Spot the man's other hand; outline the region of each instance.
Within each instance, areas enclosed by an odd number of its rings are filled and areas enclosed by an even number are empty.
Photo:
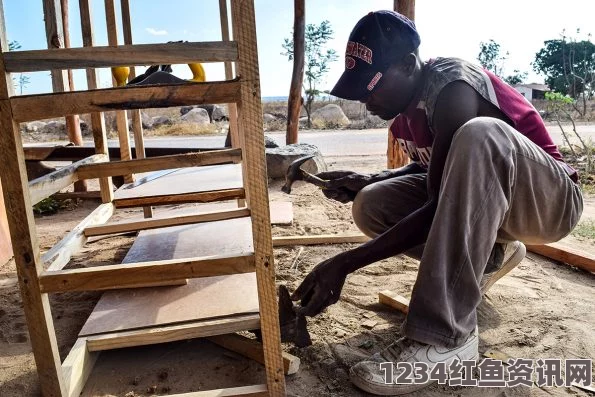
[[[318,264],[305,278],[300,285],[292,295],[291,299],[295,301],[300,301],[300,306],[295,310],[300,314],[312,317],[317,315],[322,312],[325,308],[335,303],[339,300],[341,291],[347,275],[346,269],[347,265],[344,254],[340,254]]]
[[[336,200],[342,203],[346,203],[355,199],[355,197],[360,190],[372,182],[370,175],[361,174],[351,171],[328,171],[315,174],[320,178],[328,181],[328,187],[323,189],[323,193],[327,198]]]

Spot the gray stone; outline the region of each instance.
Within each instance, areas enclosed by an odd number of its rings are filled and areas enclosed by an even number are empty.
[[[45,134],[56,135],[66,135],[66,125],[64,120],[59,120],[61,121],[50,121],[39,131]]]
[[[146,129],[150,129],[153,128],[153,122],[154,124],[153,118],[144,112],[141,112],[141,117],[142,127]]]
[[[350,120],[346,116],[340,106],[333,104],[328,104],[312,113],[312,122],[316,124],[321,124],[322,127],[332,126],[341,127],[345,127],[350,124]]]
[[[215,121],[225,121],[229,120],[229,115],[227,106],[223,106],[215,105],[212,112],[212,120]]]
[[[322,172],[327,170],[327,166],[319,150],[316,146],[308,144],[293,144],[275,148],[266,148],[267,169],[269,178],[284,178],[288,167],[295,160],[301,157],[309,155],[316,155],[306,163],[301,167],[306,171],[315,174],[315,173]]]
[[[173,123],[170,117],[164,116],[157,116],[152,118],[152,123],[153,121],[152,128],[156,128],[165,125],[172,125]]]
[[[279,146],[275,140],[272,137],[265,135],[265,139],[264,137],[265,143],[265,147],[268,148],[278,148]]]
[[[263,120],[265,123],[270,122],[278,120],[277,119],[274,115],[267,113],[266,112],[263,116]]]
[[[200,108],[194,108],[187,113],[183,116],[181,118],[183,122],[196,124],[199,125],[206,125],[210,124],[210,118],[208,113],[206,109]]]
[[[180,108],[180,115],[182,116],[186,114],[195,107],[193,106],[184,106]]]
[[[200,108],[206,110],[208,114],[209,117],[209,121],[210,123],[212,119],[212,115],[214,108],[217,105],[209,104],[204,104],[202,105],[198,105],[194,107],[196,108]]]
[[[24,123],[24,127],[25,131],[30,132],[35,132],[43,130],[43,129],[46,125],[46,123],[41,121],[31,121],[33,122]]]

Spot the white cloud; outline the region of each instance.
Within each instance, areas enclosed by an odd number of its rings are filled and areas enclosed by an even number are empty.
[[[165,30],[158,30],[152,27],[144,29],[150,34],[156,36],[161,36],[166,35],[169,33]]]

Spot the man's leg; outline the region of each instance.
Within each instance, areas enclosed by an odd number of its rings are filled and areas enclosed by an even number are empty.
[[[502,121],[490,118],[476,118],[467,123],[455,134],[445,167],[438,206],[427,240],[404,328],[406,336],[417,341],[438,346],[455,347],[464,342],[476,326],[476,307],[481,302],[480,282],[489,256],[496,239],[517,240],[534,244],[556,241],[569,233],[579,220],[582,210],[582,198],[579,187],[570,179],[561,165],[533,143]]]

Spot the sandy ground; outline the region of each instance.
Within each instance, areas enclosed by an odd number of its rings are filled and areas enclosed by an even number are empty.
[[[512,357],[535,358],[595,358],[595,289],[595,277],[591,274],[529,254],[518,267],[491,289],[479,308],[480,352],[496,349]],[[301,350],[285,344],[284,349],[302,358],[300,372],[287,378],[288,395],[355,396],[365,395],[353,387],[347,378],[350,365],[381,349],[399,337],[404,315],[377,304],[377,292],[388,288],[408,297],[416,277],[417,261],[399,255],[362,269],[348,278],[340,301],[308,324],[314,345]],[[146,347],[126,349],[102,353],[86,386],[82,396],[134,396],[161,395],[261,383],[266,379],[262,366],[203,340],[192,340]],[[0,267],[0,397],[39,395],[39,387],[13,263]],[[290,197],[280,193],[280,183],[276,182],[270,185],[271,200],[292,200],[296,218],[293,226],[273,228],[274,235],[311,234],[353,232],[357,230],[351,219],[350,205],[342,205],[325,199],[315,187],[298,183]],[[50,297],[61,358],[66,356],[86,318],[92,310],[100,294],[91,292],[54,295]],[[298,251],[298,247],[274,249],[279,283],[295,288],[311,268],[324,259],[351,247],[347,245],[305,247],[298,259],[296,270],[289,269]],[[577,388],[554,388],[476,389],[435,385],[414,395],[422,396],[447,395],[451,396],[590,395]],[[133,241],[133,236],[118,236],[92,240],[74,261],[73,266],[90,266],[120,262]],[[56,215],[35,218],[42,250],[47,249],[95,207],[96,203],[86,202],[70,211],[62,211]],[[330,169],[382,170],[385,159],[381,156],[352,157],[332,157],[327,159]],[[595,244],[593,240],[574,240],[583,250],[594,252]],[[585,214],[595,218],[595,197],[589,197]],[[118,210],[114,220],[130,217],[135,210]],[[365,328],[361,323],[371,319],[378,323],[371,329]]]

